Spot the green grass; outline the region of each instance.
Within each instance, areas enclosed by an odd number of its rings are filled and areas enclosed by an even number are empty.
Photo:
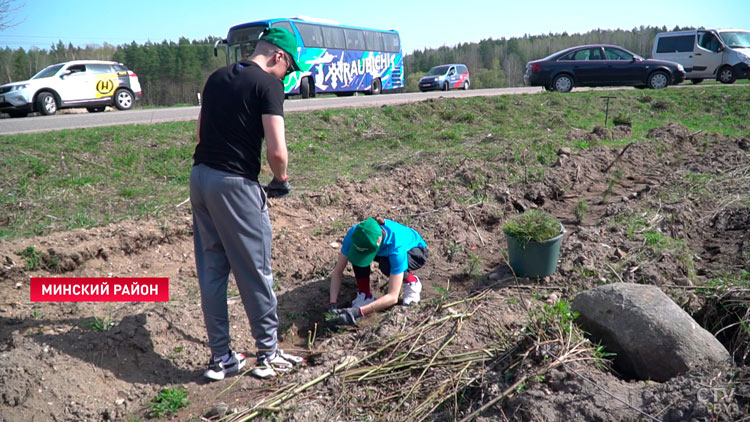
[[[287,138],[290,156],[289,171],[294,192],[318,189],[337,180],[363,180],[387,172],[391,168],[425,162],[452,169],[466,159],[479,158],[487,163],[486,174],[493,176],[473,182],[472,196],[454,199],[467,202],[484,201],[483,186],[495,183],[500,176],[503,183],[541,180],[562,146],[577,150],[599,145],[622,145],[629,142],[646,142],[647,130],[675,121],[694,131],[715,132],[735,136],[750,132],[750,86],[710,86],[689,89],[607,91],[618,98],[610,100],[610,116],[622,116],[633,123],[631,138],[590,143],[566,139],[572,126],[588,131],[604,123],[604,103],[600,92],[559,93],[456,99],[436,99],[413,104],[365,109],[348,109],[286,114]],[[169,215],[188,195],[188,180],[194,148],[195,121],[149,125],[139,125],[2,136],[0,142],[0,239],[6,240],[80,228],[87,228],[134,218]],[[666,108],[654,110],[654,103],[666,103]],[[268,172],[260,178],[267,182]]]
[[[149,417],[154,418],[161,418],[167,416],[176,412],[189,404],[187,390],[182,387],[174,387],[161,390],[156,397],[152,398],[150,408]]]
[[[112,321],[110,317],[106,316],[102,318],[94,317],[93,321],[87,327],[93,331],[98,331],[100,332],[107,331],[114,326],[114,322]]]

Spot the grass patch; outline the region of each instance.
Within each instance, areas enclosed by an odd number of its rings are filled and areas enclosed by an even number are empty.
[[[114,321],[112,321],[110,317],[106,316],[102,318],[94,317],[93,321],[88,325],[88,328],[93,331],[98,331],[100,332],[107,331],[114,326]]]
[[[430,162],[442,166],[455,166],[458,157],[481,158],[488,162],[487,174],[503,174],[507,183],[541,181],[548,166],[556,160],[555,151],[562,147],[577,149],[592,147],[588,143],[566,139],[571,126],[588,130],[605,120],[599,91],[566,94],[555,93],[458,99],[432,99],[417,103],[379,108],[329,110],[307,113],[291,113],[286,116],[287,138],[290,156],[289,171],[295,191],[314,190],[333,183],[339,178],[346,180],[365,180],[394,167]],[[124,220],[166,215],[188,196],[188,181],[195,144],[195,121],[1,136],[0,144],[0,240],[27,237],[78,228],[90,228]],[[729,135],[742,135],[750,131],[750,88],[742,86],[712,86],[704,89],[666,89],[645,93],[633,90],[615,91],[617,113],[632,124],[632,136],[615,142],[652,142],[644,139],[649,129],[672,122],[681,123],[691,131],[703,130]],[[473,198],[467,200],[483,199],[482,186],[478,185]],[[264,181],[271,177],[267,170],[261,177]],[[495,182],[483,179],[480,184]]]
[[[165,388],[157,394],[158,395],[151,400],[149,415],[150,418],[161,418],[175,413],[180,409],[187,406],[189,403],[187,390],[182,387]]]

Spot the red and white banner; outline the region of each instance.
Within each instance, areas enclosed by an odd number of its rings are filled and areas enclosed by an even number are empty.
[[[30,299],[33,302],[169,302],[169,277],[152,278],[96,277],[85,278],[81,277],[66,278],[62,277],[31,277]]]

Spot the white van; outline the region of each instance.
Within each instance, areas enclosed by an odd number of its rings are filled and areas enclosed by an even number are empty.
[[[698,29],[693,30],[659,33],[656,37],[653,48],[652,56],[656,59],[677,62],[684,66],[686,73],[686,78],[695,83],[699,83],[705,79],[715,79],[723,83],[730,84],[737,79],[750,79],[750,31],[744,30],[728,30]]]

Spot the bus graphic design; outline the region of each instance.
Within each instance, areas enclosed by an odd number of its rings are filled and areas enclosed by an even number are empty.
[[[334,93],[338,95],[351,95],[357,92],[363,92],[369,94],[378,94],[384,90],[398,89],[404,87],[403,68],[403,58],[399,34],[393,30],[379,30],[346,26],[297,18],[272,19],[241,24],[230,28],[226,39],[216,43],[214,52],[218,55],[218,47],[221,43],[226,45],[227,64],[238,62],[251,54],[264,30],[269,27],[281,27],[290,31],[297,37],[298,47],[297,61],[302,70],[289,74],[284,81],[285,93],[289,95],[299,94],[304,98],[313,97],[318,93]]]

